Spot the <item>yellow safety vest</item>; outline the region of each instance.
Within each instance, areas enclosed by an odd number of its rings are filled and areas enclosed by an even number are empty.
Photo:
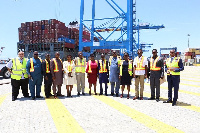
[[[58,65],[56,59],[57,58],[53,58],[54,63],[55,65],[54,72],[59,72]],[[61,62],[62,64],[62,61],[59,57],[59,59]]]
[[[85,73],[85,67],[86,63],[84,58],[82,59],[82,63],[80,62],[80,58],[77,59],[78,62],[76,62],[75,72],[78,73]]]
[[[45,58],[46,66],[46,73],[50,73],[49,64],[47,60]]]
[[[171,63],[171,58],[168,58],[166,62],[166,65],[168,69],[172,69],[179,68],[178,64],[179,62],[180,57],[179,59],[179,57],[175,57]],[[180,72],[168,71],[171,73],[166,75],[171,75],[169,74],[174,75],[180,75]]]
[[[15,58],[13,59],[12,60],[13,66],[12,67],[12,71],[11,78],[13,79],[20,80],[22,76],[22,74],[24,74],[24,78],[28,78],[28,73],[27,75],[26,69],[27,59],[24,58],[22,63],[18,60],[20,59]]]
[[[103,66],[102,64],[102,60],[99,60],[100,68],[99,73],[102,73],[107,72],[106,65],[106,60],[104,60]]]
[[[72,72],[72,66],[73,60],[71,60],[70,65],[69,64],[67,68],[68,72]]]
[[[33,58],[30,58],[30,72],[34,72],[34,67]],[[38,58],[40,61],[42,64],[42,59],[40,58]]]
[[[130,76],[132,76],[133,72],[132,71],[132,66],[133,68],[132,64],[132,60],[128,60],[128,71]],[[122,76],[123,62],[125,61],[123,60],[120,67],[120,76]]]
[[[140,61],[139,62],[139,57],[136,58],[137,66],[136,65],[136,70],[145,70],[145,67],[143,67],[144,56],[143,55]]]
[[[161,67],[156,67],[156,64],[158,60],[160,57],[159,55],[154,61],[154,64],[153,61],[153,57],[151,58],[150,63],[150,70],[155,71],[160,71],[161,69]]]
[[[89,60],[89,66],[88,64],[89,70],[88,68],[88,73],[92,73],[91,66],[91,60]],[[98,61],[96,59],[95,61],[97,64],[98,66]]]

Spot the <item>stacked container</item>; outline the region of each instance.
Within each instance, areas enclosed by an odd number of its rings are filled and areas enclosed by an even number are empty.
[[[58,38],[61,37],[68,37],[68,27],[65,26],[65,24],[55,19],[49,19],[51,20],[46,20],[30,22],[21,23],[21,27],[18,29],[19,35],[19,43],[22,44],[30,44],[47,43],[51,43],[58,42]]]

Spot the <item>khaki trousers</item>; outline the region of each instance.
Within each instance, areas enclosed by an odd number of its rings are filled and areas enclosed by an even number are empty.
[[[140,97],[143,97],[144,85],[144,75],[136,75],[135,78],[135,96],[138,97],[139,97],[139,83],[140,85]]]
[[[81,88],[82,89],[82,93],[84,93],[85,85],[85,73],[76,73],[77,87],[77,92],[81,92]]]

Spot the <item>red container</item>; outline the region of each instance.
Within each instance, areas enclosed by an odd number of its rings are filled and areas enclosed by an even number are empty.
[[[48,21],[48,20],[44,20],[46,26],[47,25],[49,24]]]
[[[25,23],[21,23],[21,27],[24,28],[25,27]]]
[[[187,52],[186,51],[185,56],[191,56],[192,54],[192,52]]]

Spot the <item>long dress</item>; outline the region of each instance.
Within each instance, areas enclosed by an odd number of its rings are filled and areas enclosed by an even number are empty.
[[[129,65],[128,61],[123,61],[122,68],[122,74],[121,81],[121,85],[131,85],[131,82],[132,76],[129,75],[128,69],[128,65]]]
[[[64,77],[63,84],[66,85],[74,85],[76,83],[75,72],[75,65],[73,60],[71,63],[67,61],[64,61],[63,64],[64,73]],[[69,67],[71,67],[71,73],[72,71],[71,76],[73,77],[69,77],[68,75],[69,71]]]
[[[86,73],[88,73],[88,76],[89,74],[88,81],[90,84],[96,84],[97,80],[98,69],[98,65],[95,60],[93,61],[91,61],[91,67],[92,73],[89,73],[88,72],[89,69],[89,62],[88,60],[86,71]]]

